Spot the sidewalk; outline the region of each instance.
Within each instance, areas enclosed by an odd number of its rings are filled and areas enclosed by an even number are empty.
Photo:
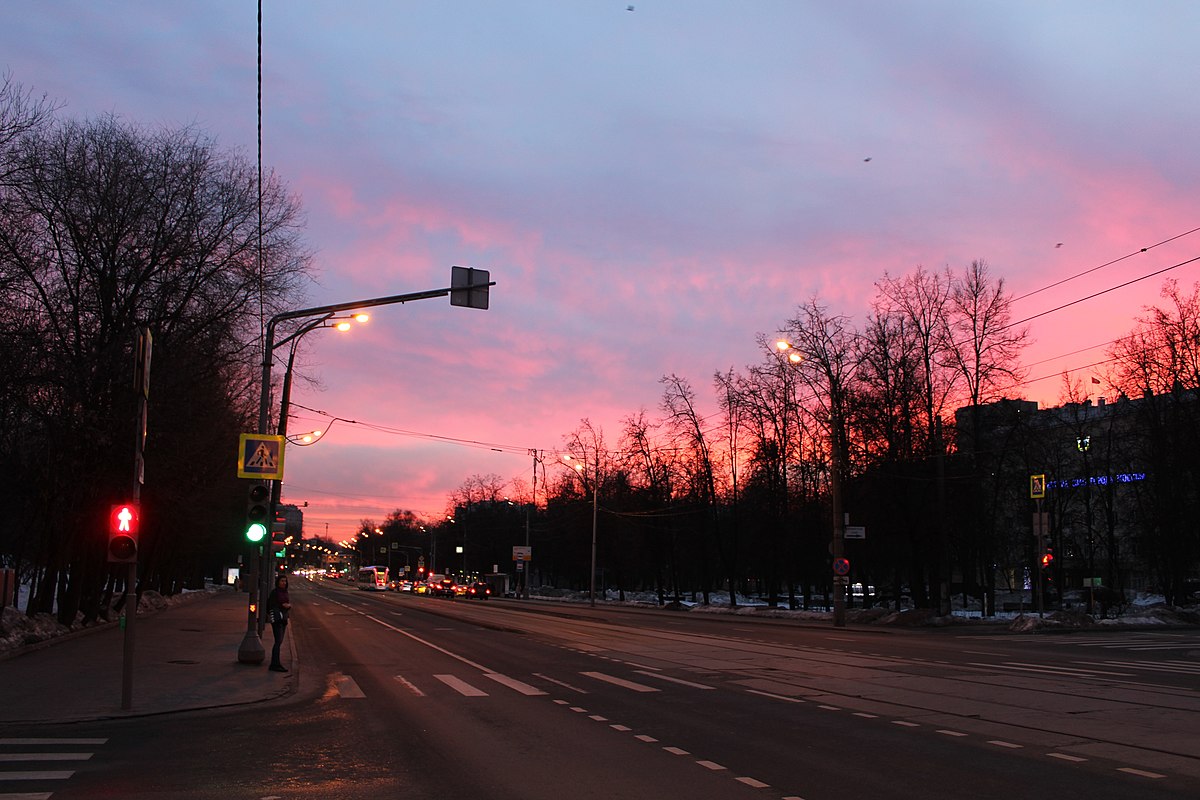
[[[267,670],[273,638],[268,628],[263,635],[266,658],[261,665],[240,664],[236,657],[246,629],[246,594],[222,590],[136,619],[131,708],[121,710],[124,633],[116,624],[98,630],[80,632],[0,662],[0,723],[53,723],[131,717],[253,703],[289,695],[296,684],[292,631],[285,637],[283,661],[292,673],[278,673]]]

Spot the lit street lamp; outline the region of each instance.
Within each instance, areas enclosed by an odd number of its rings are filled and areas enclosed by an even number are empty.
[[[452,306],[487,309],[489,304],[489,290],[494,283],[486,270],[455,266],[451,272],[451,286],[447,288],[387,296],[287,311],[272,316],[265,326],[263,342],[261,388],[257,432],[265,435],[268,431],[272,365],[276,348],[289,341],[294,341],[309,331],[322,326],[337,314],[374,307],[449,296]],[[264,615],[268,578],[264,550],[257,554],[259,574],[257,603],[251,591],[246,633],[238,651],[239,663],[261,664],[265,655],[258,626],[258,616]],[[276,343],[275,332],[278,324],[290,320],[308,320],[292,335]],[[291,357],[289,359],[285,392],[290,390]],[[285,425],[286,413],[281,415],[281,426]]]
[[[829,393],[831,463],[830,486],[830,496],[833,520],[833,531],[830,551],[835,564],[844,558],[844,530],[845,520],[842,508],[842,473],[845,460],[842,429],[843,419],[839,386],[835,386],[831,375],[826,375],[830,380]],[[833,622],[836,627],[844,627],[846,614],[846,576],[834,575],[833,600]],[[781,353],[787,352],[789,361],[794,364],[803,363],[803,355],[793,349],[788,341],[781,339],[776,342],[776,347]]]
[[[595,465],[595,479],[593,483],[592,526],[589,585],[589,601],[591,606],[595,606],[595,579],[596,569],[597,535],[598,490],[599,480],[599,466],[597,458]],[[586,461],[579,461],[568,455],[564,455],[563,459],[580,474],[586,489],[586,480],[583,476],[585,475]]]

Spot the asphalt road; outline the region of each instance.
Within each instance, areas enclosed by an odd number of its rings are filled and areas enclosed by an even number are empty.
[[[1091,799],[1194,798],[1200,795],[1200,639],[1196,631],[1019,636],[960,631],[878,631],[689,614],[564,607],[493,600],[477,603],[355,591],[351,586],[297,582],[292,632],[297,639],[300,692],[287,700],[227,711],[43,727],[38,737],[82,742],[59,745],[63,750],[94,749],[94,757],[52,798],[291,798],[470,797],[521,800],[611,798],[765,799],[1086,797]]]

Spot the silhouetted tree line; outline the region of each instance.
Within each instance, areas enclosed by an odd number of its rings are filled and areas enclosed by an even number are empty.
[[[299,240],[299,204],[272,175],[261,188],[262,256],[259,252],[260,201],[256,166],[191,128],[144,130],[112,116],[83,121],[61,118],[55,105],[6,78],[0,93],[0,403],[0,558],[34,586],[27,609],[30,613],[55,609],[63,622],[106,614],[112,594],[122,591],[123,571],[106,564],[107,518],[111,504],[128,501],[134,492],[138,394],[133,384],[136,331],[145,326],[153,335],[144,485],[141,490],[140,587],[169,593],[197,583],[239,553],[245,482],[237,480],[233,466],[239,432],[252,429],[263,319],[294,300],[308,264]]]
[[[546,461],[536,507],[524,482],[508,487],[496,476],[470,478],[449,502],[454,518],[469,507],[481,562],[512,570],[510,545],[525,543],[517,507],[529,510],[534,583],[584,591],[588,589],[593,490],[597,499],[597,585],[617,592],[654,590],[662,604],[685,595],[706,602],[713,590],[751,593],[792,608],[828,607],[832,590],[830,489],[835,463],[839,465],[849,523],[867,528],[867,539],[845,541],[854,581],[868,588],[851,603],[905,604],[949,612],[953,592],[973,600],[986,615],[998,610],[996,596],[1041,580],[1050,606],[1097,576],[1103,586],[1083,593],[1087,607],[1120,605],[1129,589],[1161,590],[1170,602],[1187,602],[1200,566],[1197,388],[1200,384],[1200,292],[1182,296],[1174,282],[1164,286],[1165,308],[1148,309],[1131,333],[1111,346],[1103,383],[1111,402],[1092,401],[1079,378],[1063,375],[1062,407],[1040,410],[1032,402],[1007,398],[1025,378],[1017,366],[1028,332],[1011,322],[1011,298],[981,260],[959,271],[918,269],[879,281],[871,313],[861,330],[812,299],[770,337],[758,336],[761,359],[743,369],[719,371],[712,376],[716,413],[702,414],[692,385],[677,375],[665,376],[658,415],[640,409],[626,417],[614,447],[589,419],[563,439],[568,460]],[[1033,530],[1029,480],[1045,473],[1052,483],[1042,506],[1052,522],[1045,543],[1057,557],[1044,571]],[[832,459],[834,441],[843,443],[842,459]],[[453,543],[443,532],[439,549]]]

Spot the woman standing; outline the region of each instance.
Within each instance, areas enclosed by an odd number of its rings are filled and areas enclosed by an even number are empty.
[[[288,579],[286,575],[279,575],[276,581],[275,588],[270,592],[267,602],[268,619],[271,623],[274,639],[272,658],[269,669],[273,671],[282,672],[288,671],[280,662],[280,651],[283,638],[286,632],[291,605],[288,589]]]

